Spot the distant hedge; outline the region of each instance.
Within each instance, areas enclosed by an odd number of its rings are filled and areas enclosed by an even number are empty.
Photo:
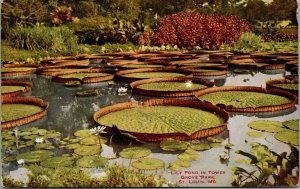
[[[217,49],[224,43],[228,44],[229,43],[236,42],[240,37],[242,33],[246,32],[251,30],[251,25],[246,21],[236,16],[221,16],[207,15],[196,13],[179,12],[181,13],[169,15],[163,18],[158,24],[154,32],[152,39],[152,43],[159,46],[164,45],[176,45],[180,47],[192,48],[196,46],[199,46],[206,49]]]

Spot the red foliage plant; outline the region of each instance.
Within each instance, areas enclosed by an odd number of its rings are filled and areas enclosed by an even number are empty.
[[[236,16],[223,16],[207,15],[196,13],[181,12],[175,14],[169,15],[163,18],[158,24],[154,32],[152,40],[153,45],[176,45],[180,47],[192,48],[196,46],[199,46],[206,49],[217,49],[224,43],[228,44],[229,43],[236,42],[240,37],[243,32],[251,31],[251,25],[246,21]]]
[[[298,35],[296,34],[290,34],[278,33],[278,32],[274,34],[267,35],[263,37],[265,41],[276,41],[276,42],[291,41],[298,40]]]

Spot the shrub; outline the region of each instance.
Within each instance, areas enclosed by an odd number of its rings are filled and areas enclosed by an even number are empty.
[[[15,47],[20,49],[37,50],[46,50],[54,52],[63,52],[72,50],[76,48],[77,42],[77,38],[74,34],[72,30],[64,26],[56,27],[47,27],[39,24],[32,27],[18,27],[12,30],[9,36],[9,39]]]
[[[183,47],[192,48],[196,46],[199,46],[206,49],[217,49],[224,43],[228,44],[237,41],[240,37],[242,33],[251,30],[251,25],[244,20],[236,16],[221,16],[205,15],[197,13],[187,13],[181,12],[164,17],[158,24],[157,28],[154,30],[153,41],[153,45],[178,45],[179,47]]]
[[[276,42],[291,41],[298,40],[298,35],[296,34],[287,34],[276,32],[276,33],[272,35],[268,35],[264,36],[264,40],[267,41],[276,41]]]
[[[262,37],[255,34],[251,32],[245,32],[247,33],[243,33],[238,41],[227,46],[228,50],[241,51],[252,51],[260,48],[262,43],[264,42]]]

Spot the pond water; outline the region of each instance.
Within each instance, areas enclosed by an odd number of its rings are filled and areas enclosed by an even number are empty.
[[[117,91],[119,87],[129,87],[129,83],[114,82],[112,86],[108,86],[107,82],[95,84],[86,84],[76,88],[69,88],[60,83],[52,82],[50,77],[35,75],[30,75],[21,77],[14,77],[13,79],[32,82],[33,90],[25,96],[31,96],[38,97],[49,103],[48,114],[43,118],[30,124],[20,127],[21,128],[36,126],[35,127],[55,130],[62,133],[62,138],[72,136],[75,131],[96,126],[92,116],[94,112],[102,108],[116,103],[127,102],[141,101],[153,98],[149,97],[131,94],[130,89],[126,95],[119,95]],[[166,169],[162,172],[167,180],[186,186],[231,186],[232,176],[231,167],[236,166],[244,167],[248,170],[253,168],[245,164],[236,164],[235,160],[240,159],[244,159],[244,157],[235,153],[236,150],[250,151],[250,142],[259,142],[266,145],[272,150],[278,153],[289,152],[290,148],[287,144],[277,141],[271,133],[264,133],[264,137],[260,138],[252,138],[245,133],[251,129],[246,125],[251,121],[264,119],[273,120],[284,121],[292,119],[299,119],[297,105],[297,111],[285,112],[286,115],[267,116],[268,118],[261,118],[266,116],[232,114],[228,123],[228,129],[217,136],[226,139],[222,144],[232,143],[234,145],[231,150],[223,148],[213,148],[209,150],[199,152],[200,159],[191,163],[191,168],[185,168],[180,172],[176,172]],[[265,82],[270,79],[276,79],[283,78],[287,72],[283,71],[272,73],[253,72],[253,74],[235,74],[231,72],[226,79],[222,78],[215,81],[217,86],[261,86],[265,87]],[[165,162],[166,168],[169,163],[177,160],[177,153],[172,153],[160,150],[159,144],[143,144],[151,149],[152,153],[149,157],[159,158]],[[88,90],[90,89],[98,89],[98,95],[93,97],[75,97],[75,93],[82,90]],[[3,167],[4,175],[12,171],[17,169],[18,165],[15,161],[14,163],[3,163]],[[220,162],[219,155],[225,151],[227,151],[230,157],[229,161],[225,163]],[[111,163],[117,162],[126,166],[130,164],[129,160],[120,158],[108,161]],[[198,179],[201,175],[210,176],[214,176],[212,183],[208,183],[208,179]],[[124,147],[114,143],[113,148],[114,152],[118,151]],[[111,147],[104,145],[104,153],[112,151]]]

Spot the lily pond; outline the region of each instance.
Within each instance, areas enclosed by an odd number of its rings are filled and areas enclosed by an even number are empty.
[[[192,139],[185,141],[167,139],[160,142],[145,142],[117,129],[113,136],[102,131],[93,117],[94,113],[108,106],[126,102],[138,102],[153,99],[165,99],[170,97],[158,97],[139,95],[133,92],[129,83],[116,80],[105,81],[96,83],[82,84],[77,87],[68,87],[62,83],[51,81],[51,76],[45,76],[37,74],[30,74],[21,76],[5,77],[1,81],[9,80],[26,81],[32,83],[32,89],[27,93],[20,95],[40,98],[49,104],[46,115],[35,121],[12,129],[2,130],[2,177],[10,177],[19,181],[25,178],[21,167],[34,164],[46,168],[69,167],[79,167],[89,173],[92,177],[96,177],[105,172],[107,166],[119,164],[133,170],[148,174],[161,175],[168,186],[209,187],[240,186],[244,176],[251,172],[253,177],[258,177],[260,172],[257,167],[267,166],[263,171],[269,170],[267,163],[276,159],[276,155],[286,152],[286,157],[298,148],[298,121],[299,117],[298,104],[293,108],[269,113],[230,113],[226,128],[218,134],[199,139]],[[227,86],[245,86],[266,87],[267,80],[282,79],[291,73],[283,69],[272,72],[251,71],[247,72],[239,72],[229,69],[227,75],[210,80],[218,87]],[[218,124],[222,124],[226,119],[212,117],[217,114],[207,115],[198,119],[194,119],[192,114],[188,119],[197,122],[204,122],[208,119]],[[81,97],[75,93],[89,90],[97,90],[93,95]],[[134,128],[139,127],[134,120],[128,120],[127,128]],[[250,163],[251,159],[245,152],[253,154],[259,162],[256,164]],[[182,100],[197,100],[196,96],[176,97]],[[126,111],[116,122],[126,122]],[[176,110],[170,109],[170,113],[174,115],[172,119],[176,119]],[[266,182],[274,183],[275,181],[269,178],[264,178]],[[138,113],[133,111],[129,114],[128,119]],[[154,114],[158,108],[144,113]],[[170,88],[182,87],[179,82]],[[105,124],[114,119],[107,116]],[[207,87],[200,85],[194,89],[201,89]],[[295,176],[295,169],[289,178],[293,182],[292,175]],[[98,132],[99,136],[93,135],[93,131]],[[153,124],[149,123],[148,133]],[[174,123],[175,127],[180,127],[179,123]],[[251,174],[248,179],[251,185]],[[186,133],[191,133],[188,127]],[[168,87],[163,85],[157,87]],[[151,88],[150,86],[143,89]],[[257,186],[257,182],[253,185]]]

